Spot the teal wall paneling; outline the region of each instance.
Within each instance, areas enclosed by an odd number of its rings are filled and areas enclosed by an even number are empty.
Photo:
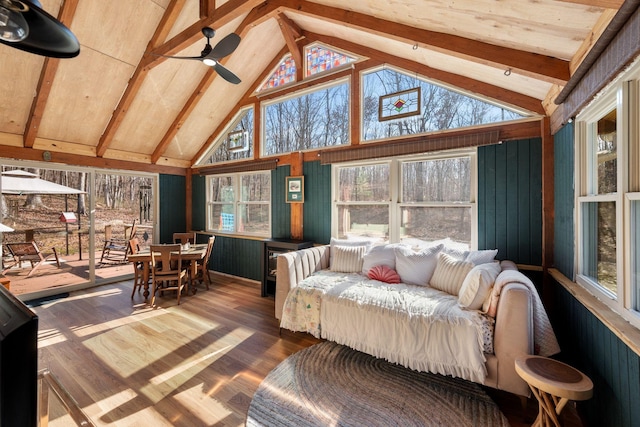
[[[567,124],[558,132],[554,136],[554,256],[554,266],[568,278],[573,279],[574,263],[574,242],[575,238],[574,230],[574,124]]]
[[[199,175],[192,175],[192,229],[200,231],[206,230],[206,177]]]
[[[171,243],[173,238],[173,232],[186,230],[186,196],[185,194],[186,180],[185,176],[171,175],[160,174],[159,179],[159,210],[160,214],[159,223],[159,235],[160,243]]]
[[[482,147],[478,147],[478,249],[498,248],[498,258],[511,260],[517,263],[533,265],[542,265],[542,158],[541,139],[535,138]]]
[[[273,238],[291,238],[291,211],[290,204],[286,203],[286,177],[290,175],[290,166],[286,165],[287,166],[277,167],[271,174],[272,201],[271,206],[272,221],[271,232]],[[305,183],[305,199],[306,197],[306,181]]]
[[[303,222],[304,220],[304,231],[303,229],[304,240],[309,240],[319,244],[329,244],[331,236],[331,165],[323,165],[318,161],[304,163],[305,197]]]
[[[629,427],[638,425],[640,418],[640,405],[636,404],[640,393],[640,357],[623,342],[605,325],[558,283],[553,282],[555,309],[551,314],[552,322],[562,350],[559,358],[580,370],[590,377],[594,384],[594,396],[588,401],[578,403],[579,409],[590,426],[610,426]]]
[[[223,273],[259,281],[262,277],[260,266],[260,261],[262,254],[263,241],[238,238],[223,236],[217,236],[215,242],[211,257],[210,264],[212,270]]]

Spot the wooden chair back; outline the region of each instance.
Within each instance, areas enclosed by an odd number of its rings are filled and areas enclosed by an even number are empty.
[[[182,261],[181,244],[161,244],[159,245],[150,245],[151,258],[151,262],[154,278],[156,275],[161,276],[170,276],[179,274],[182,266]]]
[[[174,233],[173,234],[173,242],[175,243],[186,244],[187,242],[191,244],[195,244],[196,238],[196,233],[194,232],[176,232]]]

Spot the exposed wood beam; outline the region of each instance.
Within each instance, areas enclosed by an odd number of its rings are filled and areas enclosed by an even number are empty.
[[[608,9],[619,9],[622,4],[625,0],[557,0],[559,1],[596,7]]]
[[[201,20],[202,19],[206,18],[212,15],[214,10],[215,10],[215,0],[200,0],[200,9],[199,7],[200,12],[199,16]]]
[[[301,37],[302,32],[298,26],[283,13],[280,13],[275,17],[279,25],[289,51],[296,65],[296,71],[298,82],[304,77],[302,72],[303,68],[302,52],[297,43],[297,39]]]
[[[39,79],[36,91],[36,95],[32,103],[29,116],[26,125],[23,138],[23,145],[28,148],[32,148],[36,139],[41,121],[58,67],[60,59],[47,57],[44,62]],[[75,14],[79,0],[67,0],[62,5],[59,11],[58,20],[69,28]]]
[[[305,33],[308,39],[325,43],[350,52],[365,52],[367,56],[380,62],[395,65],[409,71],[416,72],[424,76],[471,92],[539,114],[544,115],[545,113],[541,100],[473,79],[429,67],[420,63],[401,58],[338,38],[311,33]]]
[[[96,148],[96,156],[101,157],[104,155],[123,120],[125,115],[135,98],[142,85],[143,82],[150,69],[144,65],[147,62],[148,54],[145,54],[142,58],[131,78],[103,134],[102,135]],[[148,44],[147,50],[149,50],[163,41],[179,16],[186,0],[171,0],[154,34]]]
[[[137,162],[115,159],[91,157],[89,156],[64,152],[50,151],[51,156],[51,162],[77,166],[83,166],[96,168],[115,169],[135,171],[143,170],[152,173],[162,173],[174,175],[186,175],[186,168],[170,166],[144,164]],[[24,160],[38,161],[42,161],[45,150],[4,145],[0,145],[0,153],[3,158],[12,158]],[[0,139],[2,138],[2,134],[0,134]]]
[[[278,0],[283,9],[346,26],[373,34],[413,45],[417,43],[434,50],[478,63],[504,69],[511,68],[513,72],[552,83],[565,84],[569,77],[569,62],[552,57],[494,45],[458,36],[421,29],[364,14],[301,0]]]

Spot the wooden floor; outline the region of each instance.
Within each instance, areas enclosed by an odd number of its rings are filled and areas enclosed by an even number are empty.
[[[131,281],[74,292],[69,297],[55,300],[34,309],[39,316],[39,367],[50,369],[97,426],[242,426],[252,395],[266,374],[289,355],[318,341],[311,336],[284,331],[280,337],[277,320],[273,317],[274,298],[261,298],[259,286],[255,283],[214,274],[214,284],[208,292],[201,287],[196,295],[184,297],[177,306],[175,296],[167,295],[159,299],[160,309],[150,309],[139,294],[131,301]],[[536,402],[530,401],[525,415],[522,411],[518,397],[487,389],[514,427],[530,425],[537,411]],[[574,409],[569,407],[565,419],[565,427],[581,426]],[[69,425],[64,417],[52,418],[50,426]]]

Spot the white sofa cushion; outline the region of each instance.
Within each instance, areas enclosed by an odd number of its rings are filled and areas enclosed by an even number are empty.
[[[359,246],[365,246],[368,250],[373,244],[373,240],[361,239],[340,239],[332,237],[330,240],[330,245],[329,259],[330,268],[332,265],[336,246],[346,247]]]
[[[464,280],[459,292],[458,302],[462,307],[473,310],[479,310],[483,308],[483,303],[488,300],[490,294],[496,278],[501,270],[500,262],[493,262],[477,265],[469,272]]]
[[[350,273],[360,273],[362,270],[363,259],[364,255],[367,250],[367,246],[335,246],[330,250],[334,253],[331,267],[331,271]]]
[[[396,271],[400,276],[403,283],[413,285],[426,286],[431,278],[436,267],[437,261],[437,255],[444,245],[436,245],[438,246],[428,247],[416,253],[412,249],[402,246],[394,248],[396,259]]]
[[[372,267],[382,265],[386,266],[392,269],[396,269],[396,261],[395,248],[405,246],[401,244],[388,244],[373,246],[364,256],[362,273],[366,276]]]
[[[459,260],[452,256],[440,251],[437,258],[437,263],[433,275],[430,280],[429,285],[434,288],[452,295],[457,296],[464,280],[474,266],[470,261]]]
[[[499,250],[495,249],[491,250],[484,250],[470,251],[464,260],[471,262],[475,265],[486,263],[490,263],[494,261],[498,251]]]

